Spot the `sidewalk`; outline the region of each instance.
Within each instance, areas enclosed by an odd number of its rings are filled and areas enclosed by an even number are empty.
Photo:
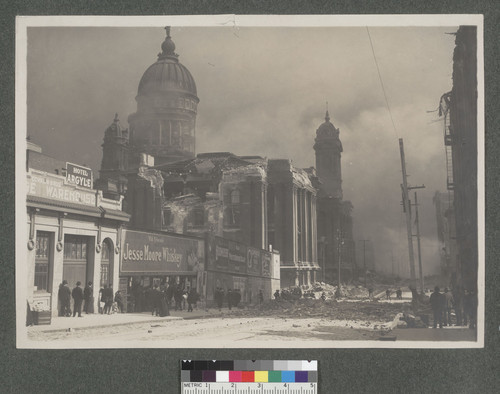
[[[82,313],[82,317],[52,317],[50,325],[36,325],[27,327],[28,331],[33,332],[43,332],[66,331],[76,329],[114,326],[119,325],[154,322],[162,322],[171,320],[188,319],[192,319],[210,317],[221,316],[221,312],[215,309],[206,310],[196,309],[192,312],[170,310],[170,316],[162,317],[152,316],[151,312],[135,313],[117,313],[109,315],[95,314],[88,314]],[[222,315],[227,315],[231,313],[226,309],[222,310]]]

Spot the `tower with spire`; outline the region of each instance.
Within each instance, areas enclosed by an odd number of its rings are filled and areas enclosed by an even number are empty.
[[[314,147],[316,158],[316,170],[318,178],[317,216],[318,224],[317,230],[318,238],[318,255],[322,272],[319,277],[326,282],[338,284],[339,265],[341,274],[341,283],[351,279],[355,276],[355,262],[353,232],[351,212],[353,207],[350,201],[343,201],[341,166],[341,155],[343,151],[343,147],[339,137],[340,131],[332,124],[327,108],[324,122],[317,129]]]
[[[101,163],[100,176],[98,183],[99,187],[104,193],[104,197],[118,199],[120,195],[125,195],[127,188],[127,179],[124,173],[128,167],[129,143],[129,135],[128,130],[123,128],[120,123],[117,112],[112,123],[106,130],[102,146],[103,150],[103,158]]]
[[[316,155],[316,166],[317,174],[322,183],[320,190],[320,196],[327,196],[342,200],[343,195],[342,190],[341,163],[341,155],[343,148],[339,136],[340,131],[330,121],[330,115],[326,109],[325,122],[318,127],[316,134],[314,148]]]
[[[176,47],[170,35],[170,27],[166,27],[166,37],[161,46],[161,51],[156,62],[145,71],[139,83],[136,99],[137,103],[137,111],[129,116],[131,157],[130,162],[131,167],[137,167],[140,160],[140,155],[145,153],[155,158],[155,165],[172,162],[194,157],[195,151],[195,131],[197,108],[199,101],[195,82],[189,70],[179,62],[178,55],[175,51]]]

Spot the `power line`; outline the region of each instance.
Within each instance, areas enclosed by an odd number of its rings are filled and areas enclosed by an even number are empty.
[[[370,33],[367,25],[366,28],[368,35],[372,51],[378,74],[379,79],[383,92],[386,104],[390,117],[396,137],[400,137],[399,136],[396,129],[391,110],[388,101],[387,96],[381,75],[378,63],[376,58],[374,49]]]

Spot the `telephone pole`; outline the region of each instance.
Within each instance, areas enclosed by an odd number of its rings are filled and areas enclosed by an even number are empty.
[[[365,289],[367,285],[366,277],[367,275],[366,262],[366,242],[370,241],[368,240],[360,240],[360,242],[363,242],[363,253],[364,271],[364,285]]]
[[[400,138],[399,141],[401,161],[402,171],[403,184],[401,185],[402,189],[403,199],[403,208],[406,214],[407,232],[408,241],[409,257],[410,271],[411,281],[411,285],[416,288],[416,282],[415,267],[413,245],[411,223],[411,214],[410,210],[411,208],[409,200],[406,168],[405,161],[404,147],[402,138]]]
[[[418,258],[419,266],[420,284],[422,295],[424,292],[424,281],[422,264],[421,255],[420,231],[419,228],[419,220],[418,207],[417,192],[414,192],[414,196],[415,200],[414,204],[416,209],[415,216],[416,214],[415,222],[416,220],[417,240]]]

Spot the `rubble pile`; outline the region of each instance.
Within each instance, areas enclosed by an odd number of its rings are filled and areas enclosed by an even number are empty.
[[[296,300],[288,300],[280,299],[268,301],[260,305],[250,306],[246,308],[235,311],[233,315],[240,316],[274,316],[280,318],[320,318],[340,320],[356,320],[392,321],[397,313],[401,311],[401,305],[393,304],[385,304],[373,302],[367,303],[348,303],[338,302],[334,299],[325,300],[308,298],[303,298]]]

